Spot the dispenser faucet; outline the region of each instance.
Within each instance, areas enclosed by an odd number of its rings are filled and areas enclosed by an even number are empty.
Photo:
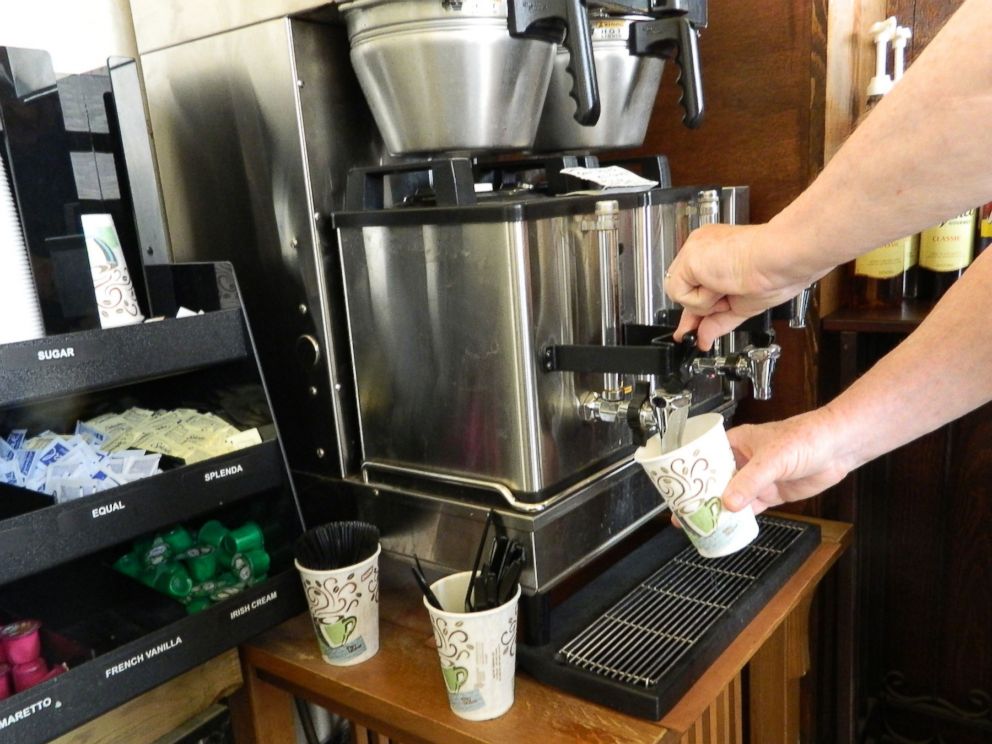
[[[751,345],[746,346],[740,353],[729,354],[725,356],[699,357],[692,362],[692,370],[696,373],[711,371],[724,375],[733,381],[751,380],[754,398],[758,400],[769,400],[772,395],[772,378],[776,364],[781,354],[781,346],[770,342],[767,346],[758,347]]]

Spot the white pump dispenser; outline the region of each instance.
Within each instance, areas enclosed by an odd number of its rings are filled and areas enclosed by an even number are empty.
[[[893,81],[886,71],[887,63],[887,44],[896,37],[897,22],[895,16],[891,17],[873,24],[869,31],[873,37],[876,48],[876,70],[868,85],[867,94],[870,99],[883,96],[891,90]]]
[[[892,40],[894,69],[893,67],[893,83],[898,82],[904,74],[905,55],[905,50],[909,39],[912,38],[912,30],[907,27],[897,26]]]

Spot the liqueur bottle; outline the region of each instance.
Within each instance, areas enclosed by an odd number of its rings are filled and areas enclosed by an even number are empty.
[[[976,246],[975,247],[975,258],[992,244],[992,202],[990,202],[979,209],[979,227]]]
[[[920,234],[920,295],[937,302],[972,262],[974,253],[977,209],[971,209],[959,215],[925,230]]]
[[[852,307],[859,308],[899,307],[903,299],[911,299],[917,297],[918,279],[919,235],[912,235],[892,241],[856,259],[853,265],[853,280]]]

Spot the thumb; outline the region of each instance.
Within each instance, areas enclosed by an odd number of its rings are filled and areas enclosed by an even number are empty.
[[[753,458],[738,471],[728,484],[722,497],[723,502],[727,509],[736,512],[746,507],[767,489],[774,485],[780,476],[780,470],[774,463],[764,461],[760,458]]]

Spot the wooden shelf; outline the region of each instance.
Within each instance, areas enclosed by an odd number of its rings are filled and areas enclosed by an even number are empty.
[[[825,332],[856,332],[909,334],[922,322],[934,305],[933,301],[904,301],[900,307],[888,308],[854,309],[846,306],[823,318],[822,327]]]

